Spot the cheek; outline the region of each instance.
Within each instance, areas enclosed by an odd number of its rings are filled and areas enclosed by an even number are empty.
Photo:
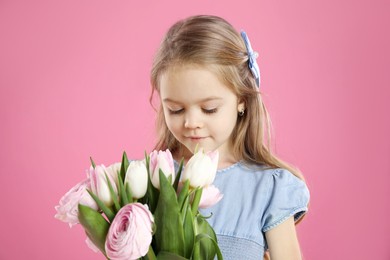
[[[235,112],[236,111],[225,111],[227,112],[223,114],[225,115],[218,118],[219,119],[214,119],[212,124],[213,124],[215,131],[217,131],[220,133],[225,133],[229,135],[234,128],[237,122],[237,116]]]
[[[169,130],[174,134],[181,130],[180,125],[181,125],[180,121],[178,117],[174,117],[167,115],[165,115],[165,121]]]

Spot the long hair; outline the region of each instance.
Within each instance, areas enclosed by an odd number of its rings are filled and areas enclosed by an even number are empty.
[[[241,160],[249,165],[259,164],[274,168],[286,168],[296,176],[303,180],[303,177],[299,170],[275,156],[271,150],[271,122],[255,80],[248,67],[248,54],[243,40],[236,30],[226,21],[220,17],[200,15],[202,16],[193,16],[175,23],[167,32],[154,58],[151,74],[152,93],[150,99],[151,103],[154,93],[159,91],[161,76],[174,67],[188,64],[202,66],[213,71],[218,78],[236,94],[239,102],[245,102],[245,116],[239,116],[231,137],[233,141],[233,154],[237,160]],[[156,150],[169,149],[174,153],[181,151],[181,145],[170,132],[166,124],[162,108],[160,103],[156,124],[158,132]]]

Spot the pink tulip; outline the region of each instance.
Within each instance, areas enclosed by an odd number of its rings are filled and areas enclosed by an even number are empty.
[[[140,203],[131,203],[121,208],[115,217],[110,227],[106,238],[105,249],[108,258],[112,260],[120,260],[137,259],[146,255],[152,240],[152,224],[154,221],[153,217],[147,206]]]
[[[94,194],[107,206],[109,207],[109,206],[113,205],[113,199],[110,192],[106,176],[106,173],[116,195],[117,193],[117,187],[115,179],[113,176],[114,172],[111,168],[107,168],[103,165],[98,165],[94,168],[91,166],[89,170],[89,177],[91,180],[91,189]]]
[[[209,185],[211,186],[204,187],[202,193],[201,199],[199,204],[199,208],[208,208],[214,205],[218,202],[223,198],[223,194],[220,193],[219,189],[214,186],[215,185]]]
[[[70,227],[74,225],[79,223],[78,216],[78,203],[83,205],[88,206],[96,210],[99,208],[93,199],[86,190],[90,188],[90,181],[91,180],[87,179],[79,183],[67,192],[61,199],[59,203],[55,208],[58,213],[54,217],[64,222],[69,223]]]
[[[121,163],[119,162],[111,164],[107,168],[106,166],[106,171],[108,175],[112,176],[112,178],[114,181],[117,186],[119,184],[118,179],[118,174],[120,171],[121,167]]]
[[[153,151],[150,155],[150,166],[149,164],[150,171],[150,175],[151,181],[154,187],[158,189],[160,188],[159,172],[160,168],[163,172],[165,176],[172,176],[172,184],[173,184],[175,177],[174,164],[171,152],[167,149],[164,153],[164,151]]]

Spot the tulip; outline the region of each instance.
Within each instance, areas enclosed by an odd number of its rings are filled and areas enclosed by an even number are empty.
[[[202,194],[199,205],[199,208],[204,208],[202,209],[208,208],[214,205],[218,202],[223,198],[223,194],[220,193],[219,189],[214,186],[215,185],[211,185],[204,188]]]
[[[129,185],[133,198],[137,199],[142,198],[146,194],[148,182],[148,174],[146,166],[145,161],[131,161],[128,167],[126,174],[124,183]]]
[[[114,163],[107,167],[106,166],[106,171],[108,175],[111,175],[116,185],[118,185],[118,174],[120,171],[121,167],[121,163],[119,162],[115,163]]]
[[[212,184],[215,178],[218,164],[219,154],[217,150],[213,152],[204,153],[201,149],[191,157],[187,163],[184,169],[182,177],[183,181],[189,180],[190,186],[194,188],[201,187],[205,187]]]
[[[171,152],[167,149],[164,153],[164,151],[153,151],[150,155],[150,175],[151,181],[154,187],[158,189],[160,188],[159,171],[161,169],[166,177],[172,176],[172,185],[174,182],[175,177],[174,164]]]
[[[108,258],[112,260],[138,259],[146,255],[152,240],[152,225],[154,221],[153,217],[147,205],[144,205],[140,203],[132,203],[124,206],[118,212],[110,226],[106,239],[105,246],[105,250]]]
[[[61,199],[59,203],[55,208],[57,212],[55,218],[67,223],[69,223],[70,227],[79,223],[78,216],[78,204],[81,204],[97,210],[98,206],[91,196],[89,195],[87,191],[90,187],[90,180],[86,179],[75,186],[68,191]]]
[[[109,181],[112,186],[115,193],[116,195],[117,193],[117,188],[114,177],[112,175],[112,171],[108,171],[106,167],[103,165],[97,165],[94,169],[91,165],[89,172],[89,176],[91,180],[91,189],[92,191],[105,205],[109,207],[113,205],[113,199],[110,192],[106,176],[107,175]]]

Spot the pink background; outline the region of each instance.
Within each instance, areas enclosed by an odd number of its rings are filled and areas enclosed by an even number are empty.
[[[310,213],[298,227],[301,246],[305,259],[390,259],[390,188],[390,125],[389,106],[390,68],[389,1],[302,1],[153,1],[19,1],[1,0],[0,5],[0,187],[1,202],[0,225],[0,259],[103,259],[102,255],[93,253],[84,243],[85,236],[80,225],[72,228],[54,218],[54,207],[65,192],[84,178],[90,155],[99,163],[109,164],[120,159],[122,151],[126,150],[131,158],[141,158],[145,149],[150,151],[154,140],[154,112],[148,102],[150,90],[149,72],[153,55],[165,31],[175,20],[194,14],[215,14],[224,17],[238,29],[245,28],[260,56],[259,62],[262,70],[262,86],[275,128],[275,149],[280,156],[298,166],[304,173],[312,195]]]

